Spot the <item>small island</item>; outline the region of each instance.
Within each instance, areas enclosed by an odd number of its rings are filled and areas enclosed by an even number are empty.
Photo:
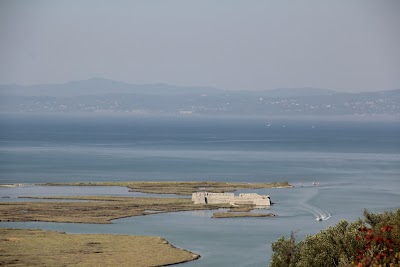
[[[137,192],[153,194],[164,194],[189,195],[201,191],[206,191],[212,193],[220,193],[233,192],[237,190],[250,189],[284,188],[293,187],[287,181],[283,182],[257,183],[224,182],[212,182],[208,181],[198,182],[187,182],[167,181],[165,182],[79,182],[57,183],[46,183],[47,186],[116,186],[127,187],[133,192]]]
[[[212,218],[235,218],[254,217],[271,217],[275,216],[274,214],[270,213],[247,213],[229,212],[217,212],[212,215]]]

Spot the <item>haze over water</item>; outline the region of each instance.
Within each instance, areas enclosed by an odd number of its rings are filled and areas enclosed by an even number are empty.
[[[37,116],[25,117],[18,116],[9,118],[2,118],[2,130],[0,134],[0,182],[5,183],[33,183],[63,181],[154,180],[205,180],[253,182],[288,181],[294,183],[318,181],[324,184],[337,182],[341,180],[362,181],[369,178],[378,181],[384,177],[394,182],[399,173],[400,125],[395,122],[331,122],[248,119],[172,118],[129,118],[67,117]]]

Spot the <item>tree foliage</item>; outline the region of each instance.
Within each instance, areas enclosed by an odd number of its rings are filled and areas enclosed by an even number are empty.
[[[358,237],[359,241],[364,245],[362,249],[358,251],[358,254],[356,258],[353,262],[354,266],[362,267],[366,266],[381,267],[400,267],[400,208],[395,212],[386,212],[378,214],[370,213],[364,210],[365,223],[371,227],[364,227],[359,229],[360,233]]]
[[[379,233],[377,233],[371,228],[360,228],[361,236],[357,237],[366,245],[358,251],[358,255],[356,259],[352,264],[358,267],[371,266],[381,267],[380,266],[400,267],[400,251],[399,253],[400,242],[394,238],[394,227],[386,225],[381,227]]]
[[[358,221],[350,223],[344,220],[315,235],[306,237],[306,239],[299,242],[296,242],[293,232],[290,238],[286,239],[282,237],[272,244],[273,253],[270,264],[271,267],[289,267],[293,266],[306,267],[335,266],[339,267],[358,266],[379,266],[386,267],[399,266],[400,256],[400,209],[395,212],[386,212],[378,214],[371,213],[366,210],[364,212],[364,220],[359,219]]]
[[[297,262],[299,261],[299,247],[301,247],[302,242],[296,244],[294,233],[293,231],[289,239],[285,239],[285,237],[282,237],[272,244],[272,249],[274,253],[272,256],[273,267],[295,267]]]

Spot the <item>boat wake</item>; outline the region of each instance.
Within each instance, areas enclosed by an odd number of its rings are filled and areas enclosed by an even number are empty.
[[[306,211],[312,213],[315,218],[316,221],[325,221],[331,218],[331,214],[327,211],[321,209],[314,206],[309,205],[305,204],[304,207]]]
[[[327,211],[310,204],[308,203],[311,203],[316,202],[312,200],[320,193],[320,189],[315,187],[311,187],[313,188],[304,188],[306,197],[300,203],[300,205],[301,209],[313,215],[314,216],[316,221],[325,221],[330,219],[331,218],[331,214]]]
[[[319,221],[323,221],[327,220],[331,218],[331,214],[329,212],[321,210],[321,212],[318,212],[317,215],[314,216],[316,217],[315,220]]]

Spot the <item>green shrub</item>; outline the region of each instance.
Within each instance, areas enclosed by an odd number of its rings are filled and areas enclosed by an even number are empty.
[[[387,212],[378,214],[371,213],[365,210],[364,215],[365,219],[350,223],[344,220],[312,236],[307,236],[305,240],[296,243],[293,232],[289,239],[281,238],[272,244],[273,253],[270,264],[271,267],[288,267],[292,266],[305,267],[336,266],[342,267],[353,266],[400,266],[392,264],[398,264],[400,256],[400,209],[395,212]],[[378,265],[367,265],[374,263]],[[393,265],[383,265],[387,263]]]
[[[284,267],[288,266],[291,267],[298,266],[296,265],[299,260],[299,249],[302,245],[302,242],[296,243],[293,231],[289,239],[285,239],[285,237],[282,237],[272,244],[272,249],[274,253],[273,253],[271,261],[271,266],[278,267]]]

